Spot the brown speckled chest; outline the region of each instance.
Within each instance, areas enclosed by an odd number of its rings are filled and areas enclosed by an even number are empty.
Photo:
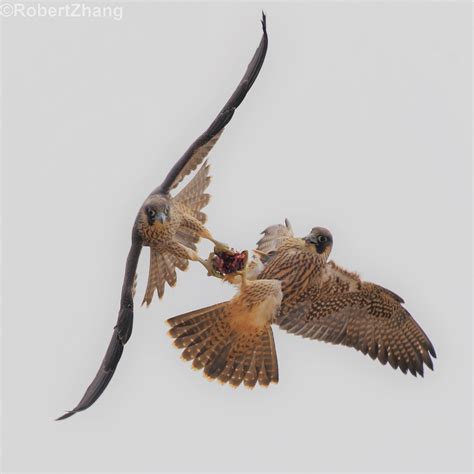
[[[321,270],[324,264],[315,252],[303,243],[295,243],[293,238],[287,245],[283,245],[273,257],[259,276],[259,279],[275,279],[280,280],[283,294],[283,302],[291,301],[299,299],[306,289],[313,286],[320,276]]]
[[[171,210],[171,219],[167,222],[163,224],[159,223],[155,223],[153,226],[149,226],[146,216],[143,214],[138,225],[138,230],[145,246],[164,248],[166,244],[173,240],[178,230],[182,225],[185,215],[185,209],[178,203],[172,203]]]

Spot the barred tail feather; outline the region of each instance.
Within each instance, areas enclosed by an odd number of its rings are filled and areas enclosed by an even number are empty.
[[[205,376],[236,387],[243,383],[246,387],[252,388],[258,383],[264,386],[278,382],[278,366],[272,331],[270,325],[259,328],[248,326],[236,327],[231,320],[233,316],[230,305],[226,302],[215,305],[172,318],[167,321],[171,328],[169,333],[174,339],[175,346],[183,350],[182,357],[186,360],[192,361],[193,368],[204,371]]]

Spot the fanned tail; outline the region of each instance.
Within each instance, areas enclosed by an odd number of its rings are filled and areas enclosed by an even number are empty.
[[[168,334],[175,339],[174,343],[176,347],[183,349],[182,357],[186,360],[192,360],[194,369],[202,369],[207,377],[218,380],[236,387],[243,383],[246,387],[253,388],[257,383],[267,387],[271,382],[278,383],[278,365],[271,326],[256,327],[251,325],[235,326],[232,321],[232,316],[229,301],[204,308],[172,318],[167,321],[171,328]]]

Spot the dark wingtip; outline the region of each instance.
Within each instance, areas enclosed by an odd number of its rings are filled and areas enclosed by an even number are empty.
[[[431,357],[437,358],[436,352],[433,345],[431,343],[430,341],[428,349],[430,354],[433,356]]]
[[[262,9],[262,18],[261,20],[263,32],[266,34],[267,33],[266,26],[266,15],[264,11]]]
[[[430,357],[428,356],[426,360],[424,361],[426,366],[431,370],[433,371],[434,369],[433,363]]]
[[[66,419],[70,417],[76,413],[76,411],[72,410],[70,411],[68,411],[63,415],[55,419],[55,421],[58,421]]]

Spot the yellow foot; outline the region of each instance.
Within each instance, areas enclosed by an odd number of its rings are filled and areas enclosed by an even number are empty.
[[[212,276],[221,279],[225,276],[216,271],[213,264],[212,259],[214,254],[212,253],[211,253],[208,259],[205,260],[201,258],[200,257],[199,261],[206,269],[208,273],[207,274],[208,276]]]
[[[214,253],[235,253],[231,248],[230,246],[224,243],[217,241],[213,241],[214,245]]]

